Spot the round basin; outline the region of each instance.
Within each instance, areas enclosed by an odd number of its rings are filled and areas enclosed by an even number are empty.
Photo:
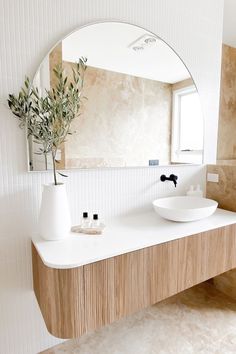
[[[188,222],[202,219],[212,215],[215,211],[218,205],[216,201],[209,199],[200,197],[182,196],[178,196],[176,197],[161,198],[156,200],[152,203],[155,210],[160,216],[166,219],[179,222]]]

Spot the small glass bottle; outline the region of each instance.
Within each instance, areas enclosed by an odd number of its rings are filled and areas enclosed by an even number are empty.
[[[203,191],[201,189],[200,185],[198,184],[195,191],[195,196],[202,197],[203,197]]]
[[[188,196],[194,196],[195,194],[194,187],[192,184],[186,194]]]
[[[89,217],[88,216],[88,212],[83,212],[83,215],[81,219],[81,228],[88,228],[90,225]]]
[[[93,219],[91,223],[91,227],[94,228],[96,228],[100,226],[100,222],[98,218],[98,214],[93,214]]]

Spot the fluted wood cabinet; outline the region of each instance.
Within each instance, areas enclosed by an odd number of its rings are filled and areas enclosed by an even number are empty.
[[[236,267],[236,224],[186,237],[103,260],[76,268],[66,269],[58,269],[50,268],[44,265],[34,246],[32,248],[34,290],[44,319],[49,332],[59,338],[76,338],[87,332],[108,324],[158,302],[206,280]]]

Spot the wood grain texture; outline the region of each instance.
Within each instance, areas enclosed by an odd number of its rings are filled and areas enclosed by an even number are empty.
[[[236,238],[235,231],[235,226],[227,226],[229,227],[221,228],[209,232],[208,237],[205,235],[203,235],[203,245],[207,250],[206,259],[204,259],[205,269],[205,273],[207,278],[211,278],[221,273],[231,269],[235,267],[235,262],[236,258],[235,247]]]
[[[149,304],[154,304],[164,299],[177,293],[178,265],[178,240],[174,240],[176,241],[169,242],[146,249],[147,269],[148,284],[149,300],[150,298]]]
[[[33,247],[34,290],[49,332],[61,338],[75,338],[91,330],[96,329],[169,297],[184,290],[236,267],[236,225],[231,225],[158,245],[139,250],[86,265],[82,267],[62,270],[58,269],[50,269],[43,264],[34,247]]]
[[[117,318],[115,318],[114,303],[115,299],[114,292],[115,294],[114,285],[114,258],[110,258],[108,259],[84,266],[85,294],[85,310],[86,316],[85,323],[86,331],[92,330],[112,322]]]
[[[83,267],[81,267],[70,269],[56,269],[50,268],[44,265],[34,246],[32,244],[33,276],[35,294],[48,330],[52,334],[56,337],[63,338],[75,338],[80,336],[85,331],[84,324],[84,290]]]
[[[220,238],[219,234],[218,239],[214,244],[211,250],[212,254],[209,258],[212,259],[213,254],[215,252],[218,256],[211,265],[208,265],[209,271],[210,273],[211,271],[212,279],[211,281],[217,289],[231,297],[236,299],[235,292],[236,294],[236,256],[235,258],[236,252],[236,242],[235,227],[231,226],[228,231],[231,236],[229,239],[229,235],[225,234]],[[223,246],[228,243],[228,248]],[[224,272],[220,271],[224,267]],[[212,239],[214,236],[212,234]]]
[[[115,258],[115,279],[114,277],[115,285],[115,308],[116,318],[118,319],[135,312],[151,304],[148,298],[147,280],[147,260],[145,256],[145,251],[146,250],[142,249],[137,251],[129,253],[116,257]]]
[[[178,269],[177,284],[178,292],[180,292],[195,285],[204,281],[204,276],[202,273],[202,261],[206,252],[206,251],[202,245],[202,241],[201,234],[197,234],[192,236],[180,239],[178,243],[178,266],[177,264]]]

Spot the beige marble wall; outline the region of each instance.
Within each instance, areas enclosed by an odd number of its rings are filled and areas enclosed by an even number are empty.
[[[50,87],[52,88],[56,86],[57,82],[57,80],[55,74],[53,70],[59,65],[62,65],[62,42],[61,42],[50,52],[49,57],[49,63],[50,81]]]
[[[77,167],[137,166],[148,166],[148,159],[159,159],[161,164],[168,164],[170,160],[170,143],[172,92],[170,84],[155,81],[95,68],[88,66],[84,84],[84,95],[89,99],[84,104],[81,116],[72,123],[72,131],[77,132],[69,137],[65,146],[66,162],[66,168]],[[72,64],[63,62],[64,67],[69,75]]]
[[[73,134],[67,137],[66,144],[61,145],[58,169],[108,167],[139,166],[148,166],[149,159],[158,160],[160,165],[170,165],[171,143],[172,91],[194,84],[192,79],[183,80],[173,85],[97,68],[88,67],[86,73],[84,84],[84,94],[87,98],[81,111],[81,115],[72,124],[71,130]],[[67,75],[72,78],[72,69],[76,65],[62,60],[62,44],[60,43],[50,52],[49,59],[50,86],[55,87],[56,79],[53,70],[57,65],[62,63]]]
[[[228,210],[236,212],[236,165],[207,165],[207,173],[215,173],[219,175],[219,183],[207,182],[206,191],[206,195],[207,197],[215,200],[219,202],[219,207]],[[236,300],[236,269],[216,277],[211,280],[212,284],[219,290]]]
[[[223,45],[222,58],[221,87],[220,107],[219,116],[218,144],[217,155],[217,165],[208,165],[207,172],[219,174],[219,182],[217,183],[207,182],[207,197],[217,200],[220,208],[226,209],[236,212],[236,129],[236,48],[225,45]],[[216,288],[236,300],[236,270],[232,270],[212,279],[212,282]]]
[[[206,189],[206,193],[207,197],[215,200],[219,203],[219,207],[227,210],[236,211],[236,165],[207,165],[207,173],[213,173],[219,175],[219,183],[211,182],[207,182]]]
[[[189,79],[173,84],[164,83],[92,67],[87,67],[84,85],[84,94],[87,98],[81,111],[82,115],[73,122],[71,127],[72,135],[67,137],[66,143],[61,145],[58,169],[108,167],[141,166],[148,166],[149,159],[158,160],[160,165],[170,165],[171,145],[172,91],[192,85],[193,81]],[[55,87],[56,79],[53,70],[57,65],[62,63],[67,75],[72,78],[72,68],[76,65],[70,62],[62,61],[62,44],[60,43],[50,52],[49,59],[50,86]],[[37,163],[33,165],[37,170]]]
[[[221,86],[220,106],[219,117],[218,142],[217,155],[218,163],[222,160],[231,160],[236,159],[236,94],[236,48],[231,47],[223,44],[222,59]]]

